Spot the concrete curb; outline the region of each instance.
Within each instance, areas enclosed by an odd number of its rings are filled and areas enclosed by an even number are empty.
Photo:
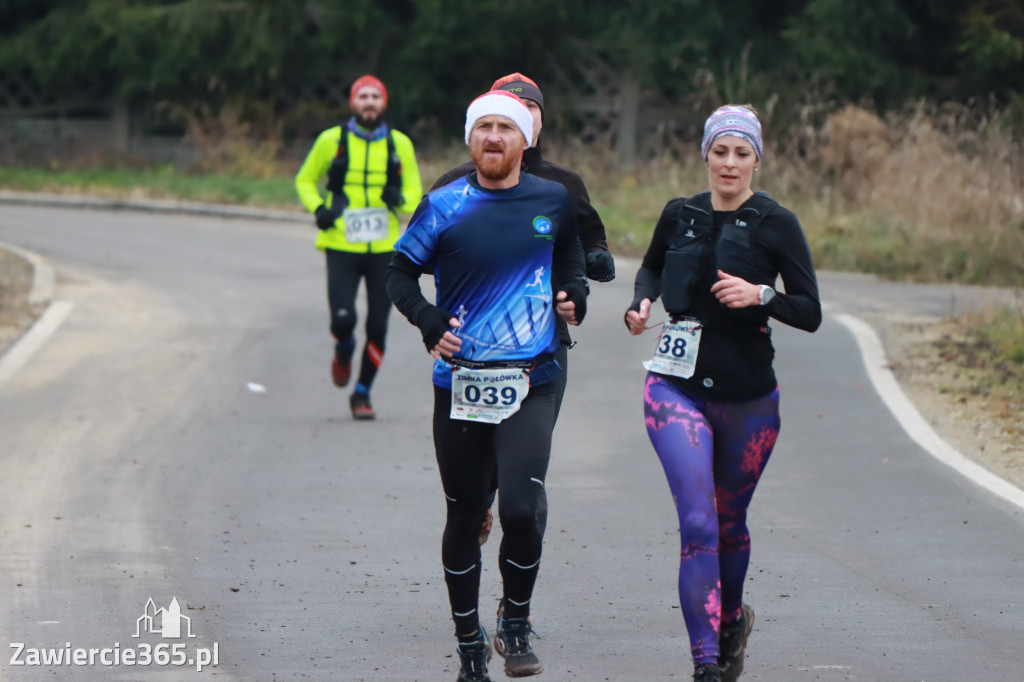
[[[113,209],[173,213],[184,213],[198,215],[277,221],[312,223],[312,215],[303,211],[290,211],[224,204],[174,200],[128,199],[56,194],[18,192],[0,189],[0,203],[52,207],[109,210]]]

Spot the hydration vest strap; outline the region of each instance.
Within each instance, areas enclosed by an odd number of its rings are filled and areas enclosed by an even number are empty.
[[[338,149],[328,171],[327,189],[334,194],[343,192],[348,166],[349,157],[348,152],[348,126],[342,123]],[[386,134],[387,154],[386,179],[386,185],[401,190],[401,181],[402,167],[400,158],[397,153],[391,129],[389,127]]]
[[[743,213],[745,221],[753,231],[765,216],[778,205],[778,202],[771,198],[766,192],[758,191],[739,209],[733,214]],[[679,219],[682,223],[684,212],[693,215],[692,222],[710,227],[713,209],[710,190],[705,191],[693,196],[680,207]],[[754,214],[747,218],[747,214]]]
[[[387,151],[386,186],[394,187],[401,191],[401,178],[402,168],[401,161],[397,153],[392,134],[392,130],[389,128],[386,135]]]

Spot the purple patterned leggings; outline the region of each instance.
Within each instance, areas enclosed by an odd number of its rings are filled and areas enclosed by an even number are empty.
[[[644,396],[645,423],[652,443],[662,463],[677,510],[681,539],[681,557],[678,584],[681,607],[689,637],[694,665],[717,662],[721,620],[732,621],[740,617],[743,586],[750,558],[750,537],[746,522],[747,508],[776,441],[780,425],[778,388],[763,398],[747,402],[732,403],[708,402],[690,396],[656,373],[647,374]]]

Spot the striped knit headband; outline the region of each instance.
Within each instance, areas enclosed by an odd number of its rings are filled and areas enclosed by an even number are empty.
[[[759,162],[762,157],[763,147],[760,122],[752,111],[743,107],[735,106],[723,106],[713,112],[708,118],[705,123],[701,149],[702,159],[707,160],[710,149],[715,140],[723,136],[733,136],[746,140],[754,149]]]

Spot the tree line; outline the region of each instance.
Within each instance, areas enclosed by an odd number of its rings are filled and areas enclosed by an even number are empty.
[[[679,110],[699,109],[693,120],[703,120],[704,106],[729,101],[751,102],[782,120],[819,107],[865,102],[883,112],[916,100],[993,102],[1017,115],[1009,120],[1024,129],[1024,3],[1015,0],[619,0],[104,0],[8,0],[0,5],[0,72],[30,73],[41,88],[67,94],[87,84],[101,97],[117,97],[156,116],[159,108],[213,111],[231,103],[251,117],[273,115],[298,124],[339,115],[350,80],[367,71],[378,75],[389,85],[392,119],[428,132],[455,134],[467,104],[497,77],[517,70],[535,77],[552,100],[551,121],[555,126],[576,127],[588,110],[577,103],[620,97],[626,84],[642,94],[641,105],[671,104]]]

